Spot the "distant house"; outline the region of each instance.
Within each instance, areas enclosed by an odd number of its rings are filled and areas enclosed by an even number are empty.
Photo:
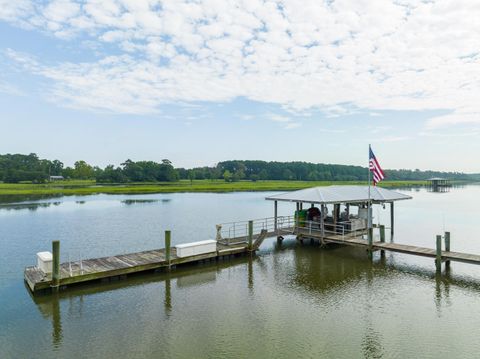
[[[49,179],[51,181],[55,181],[64,180],[64,177],[62,176],[50,176]]]

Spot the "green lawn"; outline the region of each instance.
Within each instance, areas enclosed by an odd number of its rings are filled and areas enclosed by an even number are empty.
[[[248,181],[230,182],[226,182],[222,180],[213,181],[207,180],[194,180],[192,184],[189,180],[183,180],[178,182],[158,183],[139,183],[117,184],[98,184],[93,181],[64,181],[45,184],[4,184],[0,183],[0,196],[19,196],[78,195],[84,195],[101,193],[110,194],[137,194],[160,193],[185,192],[222,192],[245,191],[283,191],[294,190],[316,186],[339,185],[365,185],[365,182],[354,182],[308,181],[260,181],[254,182]],[[383,181],[380,186],[387,187],[397,187],[417,185],[426,185],[427,181]]]

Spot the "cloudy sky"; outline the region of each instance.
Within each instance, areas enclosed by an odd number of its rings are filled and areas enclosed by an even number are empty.
[[[211,165],[224,159],[300,160],[318,162],[366,165],[369,142],[384,167],[480,172],[480,2],[456,0],[422,1],[394,0],[319,0],[245,1],[213,0],[198,1],[114,0],[56,1],[0,0],[0,153],[38,153],[41,157],[58,158],[68,165],[81,158],[95,165],[118,164],[129,157],[134,160],[170,158],[177,166]]]

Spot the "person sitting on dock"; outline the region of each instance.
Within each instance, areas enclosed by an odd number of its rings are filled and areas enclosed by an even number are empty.
[[[307,220],[312,221],[318,221],[321,213],[318,207],[316,207],[312,204],[311,209],[310,207],[307,211]]]

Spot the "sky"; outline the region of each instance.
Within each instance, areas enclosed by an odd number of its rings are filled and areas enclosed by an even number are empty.
[[[68,166],[81,159],[97,166],[118,165],[127,159],[159,161],[168,157],[177,168],[211,165],[223,160],[250,159],[368,165],[368,143],[384,168],[426,169],[469,172],[480,172],[480,5],[479,1],[339,0],[266,1],[252,0],[159,1],[153,0],[60,0],[54,1],[0,0],[0,153],[36,153],[42,158],[59,159]]]

